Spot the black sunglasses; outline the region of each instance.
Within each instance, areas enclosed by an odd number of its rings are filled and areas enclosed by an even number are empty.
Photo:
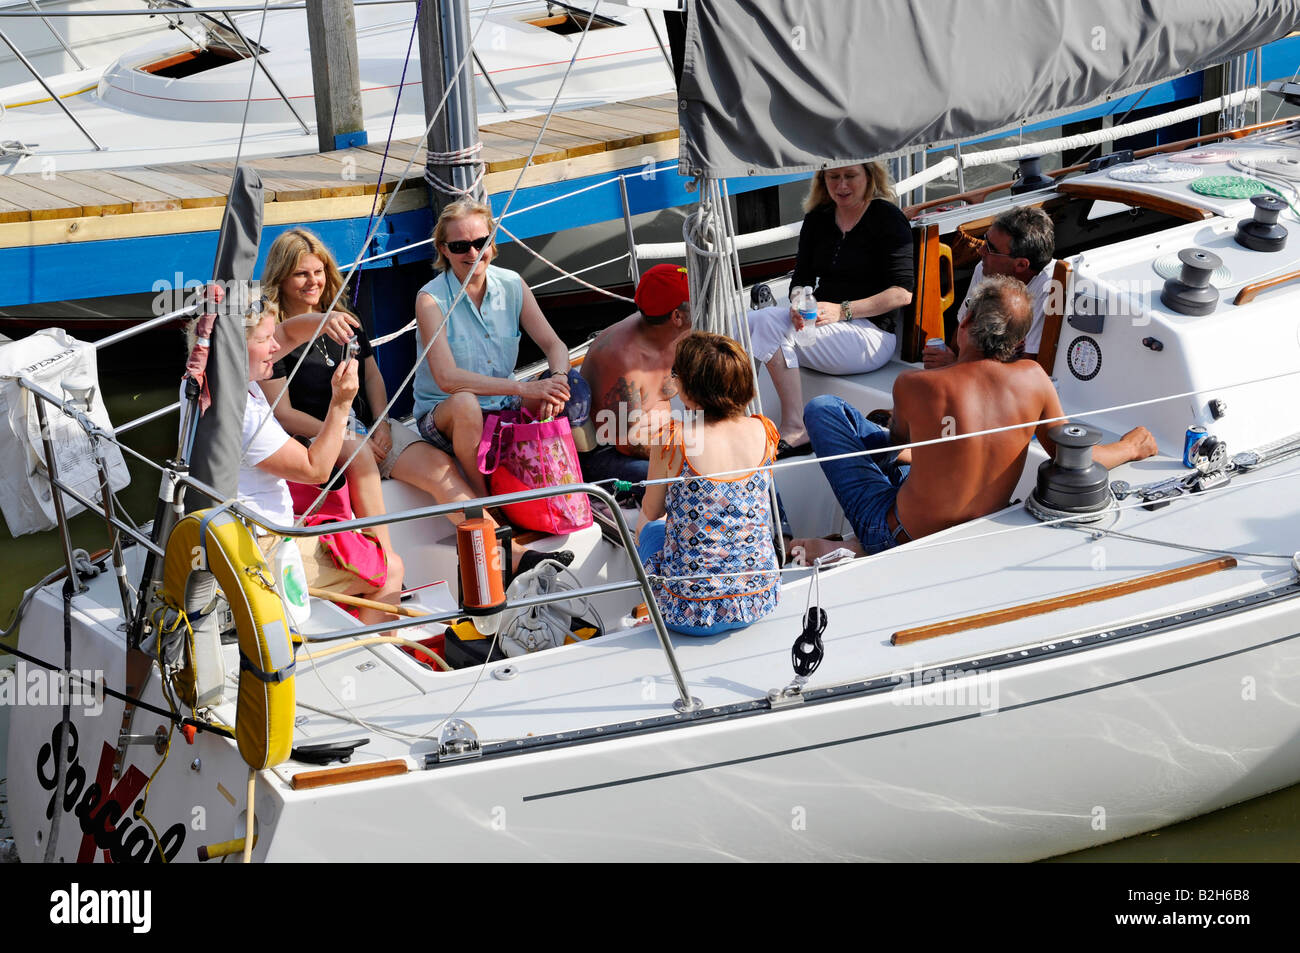
[[[465,254],[472,248],[477,251],[482,250],[489,240],[489,236],[484,236],[471,240],[463,240],[444,242],[445,247],[453,254]]]

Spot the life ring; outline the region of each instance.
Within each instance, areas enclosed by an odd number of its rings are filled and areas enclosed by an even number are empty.
[[[274,586],[273,574],[250,530],[223,507],[191,513],[179,520],[169,536],[165,554],[161,599],[171,611],[195,613],[210,601],[216,584],[224,591],[237,627],[240,664],[235,733],[241,757],[256,771],[283,763],[291,753],[295,712],[294,657],[290,628],[281,599]],[[189,703],[205,703],[200,688],[206,658],[204,645],[192,635],[186,643],[186,664],[176,685]],[[224,667],[218,658],[217,680],[224,681]]]

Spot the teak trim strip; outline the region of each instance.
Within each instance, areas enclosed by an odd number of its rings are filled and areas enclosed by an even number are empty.
[[[1175,583],[1236,567],[1236,558],[1226,556],[1171,569],[1155,572],[1129,580],[1091,588],[1074,593],[928,625],[896,631],[891,638],[891,645],[901,645],[959,631],[996,625],[1057,610],[1124,596],[1132,593]]]
[[[1055,288],[1061,290],[1061,294],[1049,294],[1044,312],[1044,320],[1037,357],[1038,363],[1050,377],[1053,373],[1066,305],[1069,295],[1072,272],[1072,266],[1068,260],[1058,260],[1055,265],[1052,280]]]
[[[1249,284],[1241,288],[1234,300],[1234,305],[1244,305],[1254,300],[1260,293],[1289,282],[1300,279],[1300,271],[1294,271],[1283,275]]]
[[[296,773],[291,780],[291,785],[294,790],[306,790],[331,785],[405,774],[409,769],[404,759],[393,759],[384,761],[358,765],[351,765]]]
[[[1115,202],[1143,208],[1187,221],[1204,221],[1215,217],[1211,211],[1169,197],[1149,194],[1130,188],[1108,185],[1092,181],[1087,182],[1068,181],[1057,184],[1056,189],[1058,193],[1076,197]]]

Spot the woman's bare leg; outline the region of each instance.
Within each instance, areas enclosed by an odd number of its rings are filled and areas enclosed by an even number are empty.
[[[783,352],[779,348],[766,365],[781,405],[778,428],[782,438],[793,447],[808,441],[808,436],[802,419],[804,402],[799,367],[791,368],[786,365]]]
[[[390,549],[386,552],[388,556],[388,572],[384,584],[378,589],[365,594],[366,598],[395,605],[400,603],[400,598],[404,576],[404,563],[396,553]],[[365,625],[395,619],[396,615],[365,608],[358,610],[358,617]]]
[[[353,511],[357,517],[383,516],[386,512],[378,469],[373,453],[368,446],[360,450],[347,468],[345,474]],[[388,526],[376,526],[373,531],[390,562],[394,554]],[[357,450],[358,440],[350,435],[344,441],[338,463],[346,462]]]
[[[434,426],[451,440],[457,460],[474,497],[482,497],[487,495],[486,481],[478,469],[477,456],[484,423],[483,412],[475,395],[467,393],[457,393],[438,405],[434,412]]]

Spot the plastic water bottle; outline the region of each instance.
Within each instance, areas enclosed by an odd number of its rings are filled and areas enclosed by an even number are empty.
[[[285,538],[275,551],[273,568],[276,585],[289,617],[292,627],[300,631],[310,617],[311,612],[308,585],[300,551],[295,541]]]
[[[815,324],[817,316],[817,304],[812,287],[805,287],[798,290],[798,305],[792,297],[792,305],[800,312],[804,322],[804,327],[794,333],[794,338],[796,345],[805,347],[814,344],[818,335],[818,330]]]

